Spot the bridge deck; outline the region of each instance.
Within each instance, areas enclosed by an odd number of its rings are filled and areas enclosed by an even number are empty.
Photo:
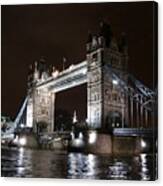
[[[78,86],[82,84],[87,82],[87,61],[84,61],[79,64],[71,66],[73,67],[68,69],[67,69],[62,72],[60,72],[58,76],[54,78],[55,77],[51,77],[46,80],[42,82],[38,82],[36,86],[39,89],[47,88],[51,91],[56,93],[57,92],[61,91]]]
[[[115,128],[113,131],[113,135],[118,136],[154,136],[153,133],[154,135],[156,131],[153,130],[155,129],[149,128],[141,128],[143,129],[139,128]]]

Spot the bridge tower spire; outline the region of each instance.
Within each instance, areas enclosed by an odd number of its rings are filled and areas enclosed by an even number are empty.
[[[74,110],[73,117],[73,123],[77,123],[78,119],[77,121],[77,115],[76,110]]]
[[[34,81],[38,81],[39,77],[38,63],[36,60],[34,63]]]

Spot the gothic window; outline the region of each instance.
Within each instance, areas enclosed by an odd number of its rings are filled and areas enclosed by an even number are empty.
[[[111,55],[109,58],[109,64],[112,65],[112,64],[113,59]]]
[[[117,101],[118,99],[117,100],[118,97],[116,93],[113,93],[112,97],[113,101]]]
[[[105,95],[109,95],[109,90],[107,89],[105,89]]]
[[[99,94],[97,94],[97,100],[99,100],[100,96],[99,98]]]
[[[99,100],[99,94],[97,92],[94,96],[94,100],[96,101]]]
[[[41,112],[41,114],[45,114],[46,113],[45,109],[42,109]]]
[[[96,121],[98,121],[100,116],[98,107],[94,112],[95,120]]]
[[[40,99],[41,104],[45,104],[45,98],[41,98],[43,99]]]
[[[96,53],[92,55],[92,61],[97,61],[97,57],[98,57],[97,53]]]
[[[95,101],[98,100],[98,95],[99,94],[95,93],[94,98]]]
[[[119,58],[118,63],[121,68],[121,59],[120,60]]]
[[[100,113],[98,112],[97,112],[97,117],[98,121],[100,117]]]
[[[92,47],[95,49],[97,46],[97,39],[95,35],[92,40]]]

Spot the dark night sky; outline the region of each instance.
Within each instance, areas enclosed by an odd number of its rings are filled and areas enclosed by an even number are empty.
[[[85,59],[86,54],[85,45],[87,39],[88,31],[97,32],[99,29],[99,21],[103,19],[110,23],[115,37],[118,38],[122,32],[126,33],[128,38],[129,54],[129,71],[132,73],[146,85],[152,88],[153,80],[152,76],[153,72],[153,56],[152,52],[153,24],[153,11],[152,2],[148,3],[142,3],[120,3],[76,4],[48,5],[36,5],[2,6],[2,58],[2,115],[5,114],[15,117],[22,101],[26,94],[27,76],[28,66],[36,60],[38,60],[41,56],[45,56],[47,64],[52,64],[61,70],[62,66],[62,57],[66,55],[67,61],[67,66],[73,63],[77,63]],[[86,103],[86,85],[81,87],[60,93],[57,96],[57,108],[64,108],[72,112],[72,110],[76,108],[81,117],[85,117]]]

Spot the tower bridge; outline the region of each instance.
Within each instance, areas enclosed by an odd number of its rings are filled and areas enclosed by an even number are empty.
[[[76,65],[72,65],[67,69],[53,76],[51,76],[45,80],[40,82],[36,83],[36,86],[38,90],[45,88],[48,88],[50,92],[51,91],[55,93],[68,89],[78,86],[87,82],[87,60]]]
[[[131,75],[128,72],[127,65],[128,67],[128,55],[126,39],[124,35],[122,35],[120,41],[116,42],[111,33],[110,25],[102,24],[100,33],[95,35],[91,34],[86,45],[86,60],[75,65],[72,65],[68,68],[60,72],[53,68],[51,74],[46,70],[44,61],[39,63],[35,63],[34,71],[29,74],[28,89],[28,94],[23,107],[26,114],[26,126],[33,128],[34,133],[38,131],[38,123],[42,122],[46,124],[46,132],[53,132],[55,124],[54,122],[55,102],[56,94],[61,91],[87,83],[87,118],[88,126],[95,129],[105,129],[106,131],[111,129],[118,128],[129,129],[128,132],[131,133],[131,129],[138,128],[136,129],[153,128],[157,119],[157,93],[151,90]],[[15,121],[18,126],[24,111],[21,109]],[[117,130],[116,132],[121,132],[123,130]],[[26,111],[24,105],[26,103]]]

